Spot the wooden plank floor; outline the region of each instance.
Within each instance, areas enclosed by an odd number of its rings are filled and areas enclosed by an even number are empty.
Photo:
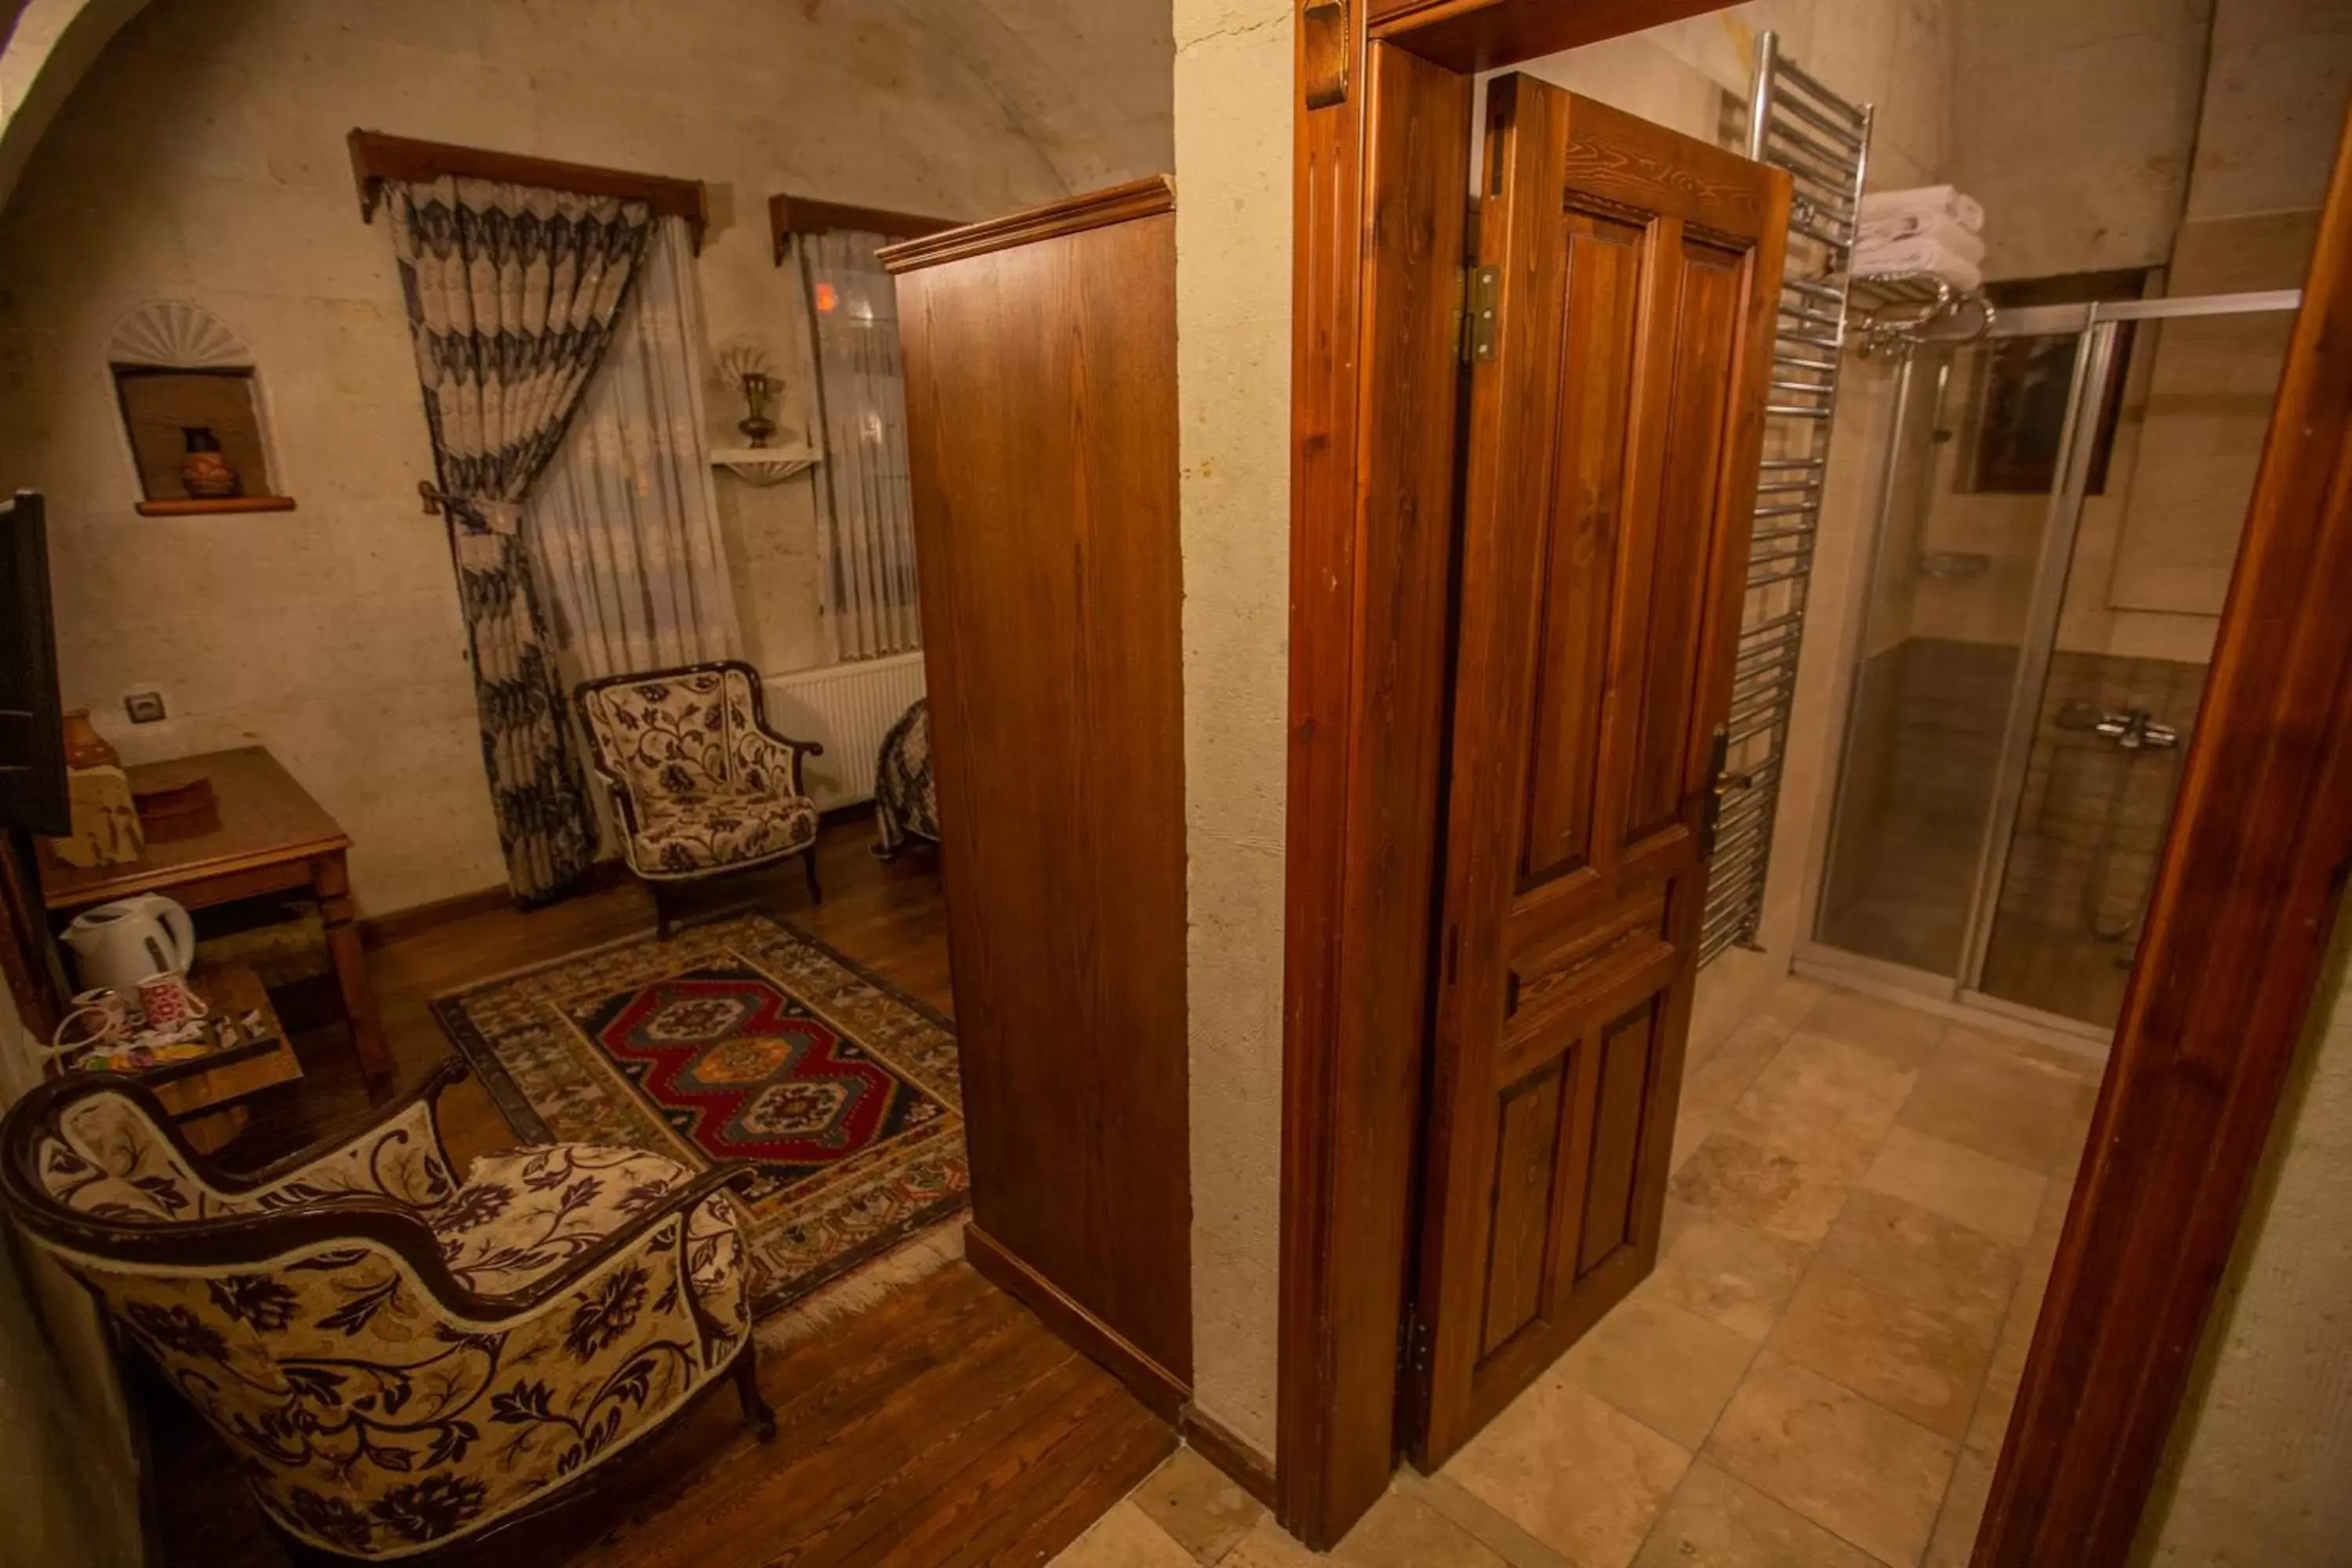
[[[752,1441],[727,1389],[719,1389],[673,1431],[615,1466],[598,1494],[486,1558],[588,1568],[917,1568],[1045,1563],[1172,1451],[1175,1438],[1113,1378],[1071,1350],[1020,1306],[960,1263],[762,1363],[762,1385],[781,1422],[772,1445]],[[797,868],[723,886],[713,909],[751,897],[942,1012],[950,1007],[944,910],[934,855],[918,847],[888,866],[871,858],[869,823],[828,826],[819,850],[825,900],[811,909]],[[380,1006],[404,1085],[419,1077],[450,1049],[427,1005],[436,994],[649,928],[652,908],[635,883],[526,915],[504,910],[468,917],[387,944],[370,954]],[[143,1397],[159,1477],[157,1522],[169,1564],[279,1566],[286,1560],[235,1476],[229,1453],[176,1399],[152,1389]],[[226,1157],[257,1162],[366,1121],[368,1102],[338,1031],[304,1041],[305,1079],[256,1103],[254,1125]],[[449,1140],[460,1163],[515,1142],[486,1094],[469,1081],[444,1100]]]

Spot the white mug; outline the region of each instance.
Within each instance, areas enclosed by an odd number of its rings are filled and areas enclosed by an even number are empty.
[[[138,994],[147,1029],[157,1031],[170,1031],[207,1015],[208,1005],[189,985],[184,974],[172,971],[162,971],[149,976],[138,983]]]

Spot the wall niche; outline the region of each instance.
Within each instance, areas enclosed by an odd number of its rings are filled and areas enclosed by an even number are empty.
[[[107,344],[106,359],[130,456],[142,494],[135,510],[147,517],[292,510],[294,500],[278,492],[254,357],[240,338],[216,317],[185,301],[158,301],[141,306],[117,325]]]

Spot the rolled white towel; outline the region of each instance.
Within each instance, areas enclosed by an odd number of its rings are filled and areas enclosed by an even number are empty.
[[[1915,214],[1929,216],[1942,216],[1972,233],[1981,231],[1985,215],[1979,203],[1948,184],[1867,193],[1863,198],[1859,216],[1865,225],[1877,219],[1900,217]]]
[[[1913,214],[1893,218],[1865,218],[1859,226],[1856,243],[1864,247],[1924,239],[1972,264],[1981,264],[1986,248],[1981,237],[1945,216]]]

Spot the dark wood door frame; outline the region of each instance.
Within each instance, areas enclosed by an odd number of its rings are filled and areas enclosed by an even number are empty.
[[[1718,8],[1691,0],[1297,0],[1294,195],[1291,637],[1285,977],[1285,1096],[1276,1475],[1279,1518],[1311,1546],[1332,1545],[1383,1491],[1396,1458],[1399,1359],[1423,1353],[1405,1310],[1423,1082],[1454,489],[1455,319],[1470,74]],[[2342,161],[2130,1000],[1977,1555],[1980,1565],[2121,1563],[2144,1506],[2309,1003],[2352,836],[2352,199]]]

